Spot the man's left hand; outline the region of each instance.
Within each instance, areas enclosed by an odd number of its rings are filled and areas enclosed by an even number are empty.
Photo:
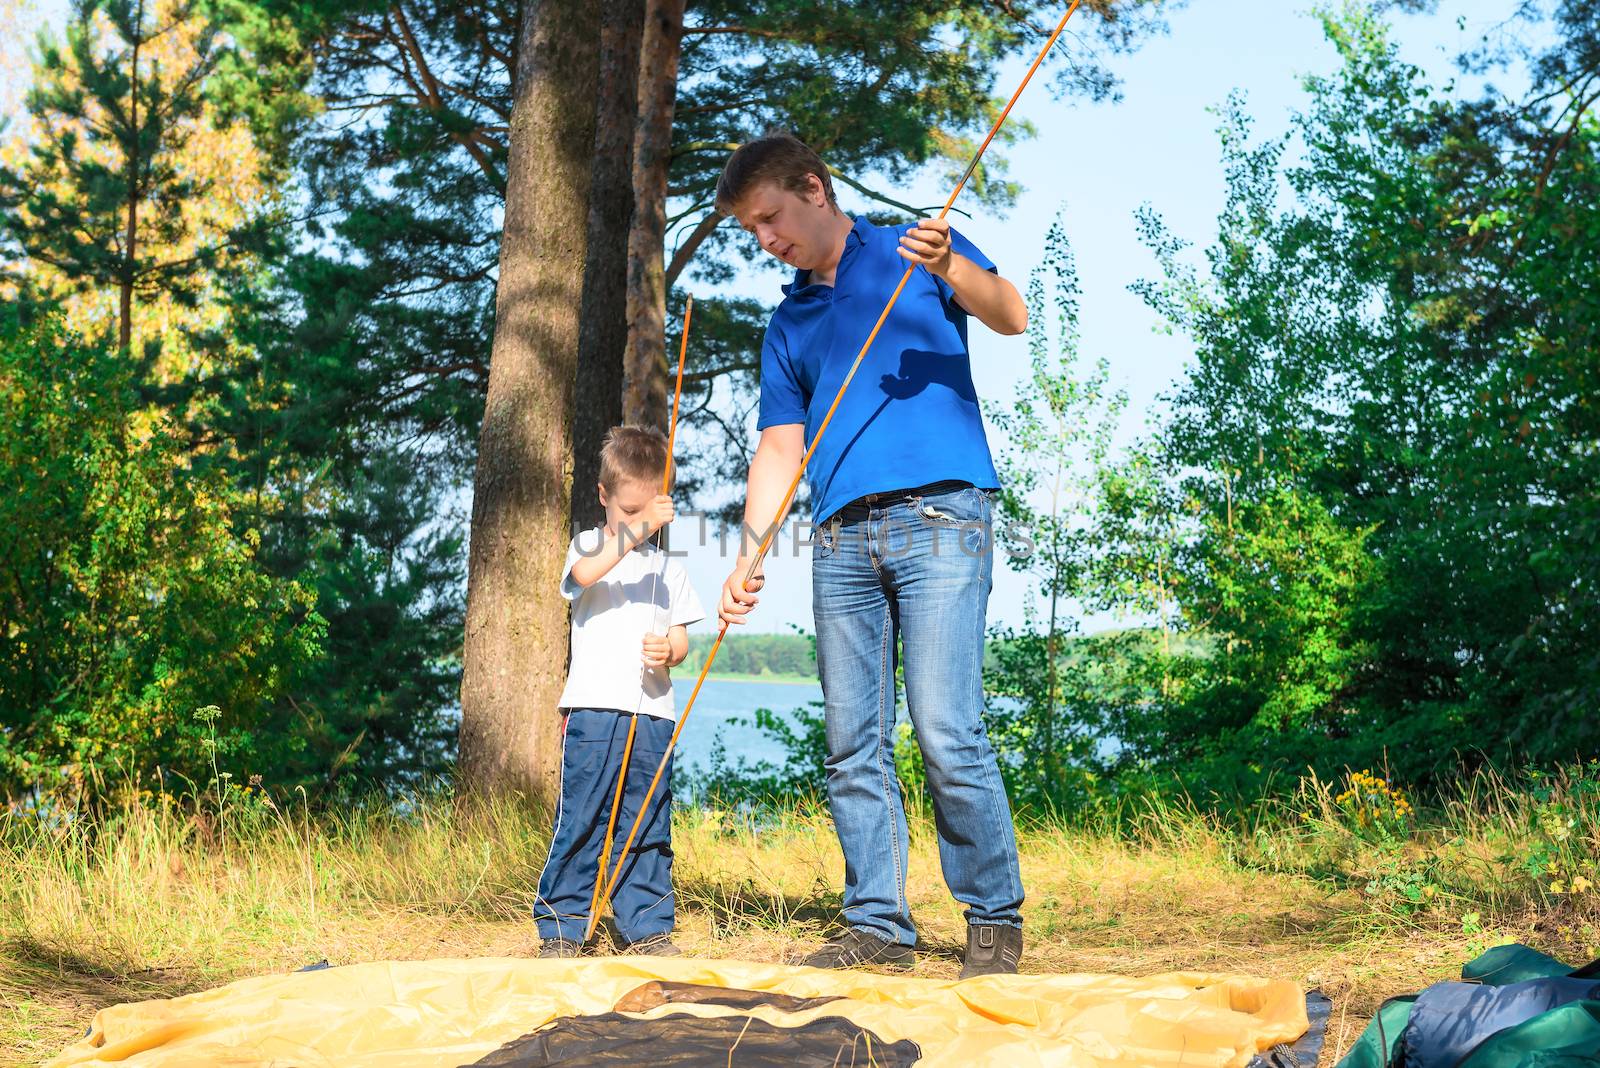
[[[943,277],[949,269],[952,257],[949,222],[942,219],[923,219],[899,239],[898,255],[914,264],[920,264],[936,276]]]

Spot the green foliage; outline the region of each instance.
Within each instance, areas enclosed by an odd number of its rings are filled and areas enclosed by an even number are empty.
[[[1024,804],[1095,806],[1146,791],[1182,791],[1239,805],[1276,791],[1308,765],[1327,775],[1380,764],[1427,789],[1476,760],[1554,762],[1600,745],[1600,680],[1591,643],[1599,626],[1593,487],[1600,482],[1592,406],[1596,304],[1585,298],[1596,278],[1599,129],[1581,100],[1550,118],[1543,95],[1525,110],[1443,99],[1397,58],[1384,24],[1360,4],[1321,16],[1342,66],[1306,82],[1308,103],[1287,139],[1255,142],[1242,98],[1223,108],[1221,133],[1229,196],[1202,274],[1151,211],[1140,226],[1166,277],[1139,290],[1196,345],[1194,364],[1159,432],[1119,458],[1109,456],[1103,373],[1075,372],[1076,285],[1059,227],[1047,239],[1047,275],[1030,286],[1034,365],[1014,411],[990,411],[1015,445],[1003,462],[1012,564],[1026,567],[1039,593],[1025,628],[996,635],[988,670],[992,727],[1013,794]],[[1395,807],[1380,819],[1365,805],[1387,866],[1367,878],[1376,891],[1412,906],[1445,882],[1409,867]],[[1122,613],[1136,628],[1079,639],[1067,636],[1061,607]],[[1566,44],[1532,65],[1536,72],[1591,70],[1594,56]],[[1591,30],[1594,12],[1562,7],[1563,24]]]
[[[275,189],[305,158],[288,150],[314,108],[302,89],[305,55],[294,23],[234,0],[147,1],[78,4],[63,46],[45,40],[29,103],[42,131],[17,171],[0,178],[10,192],[5,258],[31,314],[61,308],[98,331],[120,291],[144,318],[134,333],[138,362],[117,372],[146,405],[139,420],[159,420],[172,462],[226,506],[234,537],[248,543],[251,568],[313,599],[324,632],[290,680],[260,679],[283,720],[268,736],[284,749],[270,777],[324,787],[353,777],[399,789],[443,770],[449,760],[464,596],[463,519],[447,502],[452,485],[433,481],[440,453],[415,437],[426,427],[398,422],[374,431],[395,398],[366,393],[365,347],[340,333],[347,346],[332,352],[322,345],[328,320],[344,323],[349,301],[369,292],[312,255],[294,256],[295,240]],[[219,744],[233,746],[234,709],[218,695],[201,695],[227,712]],[[248,120],[256,144],[222,125],[236,116]],[[138,220],[132,256],[125,240],[130,197]],[[423,404],[411,414],[435,422],[440,411]],[[218,176],[273,185],[230,188]],[[259,154],[232,160],[242,144]],[[137,93],[137,120],[126,97]]]
[[[985,669],[986,729],[999,757],[1001,770],[1012,805],[1019,810],[1073,810],[1098,805],[1104,785],[1101,780],[1103,725],[1099,716],[1104,703],[1094,684],[1095,668],[1076,654],[1084,642],[1042,630],[998,628],[991,633],[992,661]]]
[[[263,561],[276,574],[293,576],[316,592],[318,612],[328,621],[322,656],[302,674],[293,696],[301,717],[299,728],[325,777],[398,790],[414,788],[449,769],[454,753],[464,602],[464,519],[399,456],[378,455],[326,479],[320,493],[286,495],[275,510],[263,516]],[[299,467],[307,457],[278,457],[280,469]]]
[[[751,634],[735,633],[724,637],[711,673],[758,676],[782,676],[815,679],[817,675],[814,635],[804,633],[784,634]],[[694,634],[689,637],[688,652],[684,661],[674,669],[675,676],[696,676],[701,669],[715,637],[705,634]]]
[[[1313,497],[1281,489],[1241,506],[1229,516],[1231,527],[1213,512],[1204,517],[1198,548],[1205,555],[1193,565],[1184,588],[1187,610],[1223,637],[1214,658],[1218,686],[1227,691],[1243,690],[1253,724],[1269,729],[1303,728],[1318,715],[1340,715],[1338,702],[1365,661],[1366,650],[1354,634],[1353,614],[1370,590],[1375,565],[1364,544],[1368,531],[1351,531],[1339,525]]]
[[[1345,530],[1309,495],[1281,489],[1258,500],[1203,513],[1196,537],[1182,549],[1176,589],[1187,621],[1201,625],[1214,641],[1197,652],[1162,654],[1160,666],[1167,676],[1165,686],[1115,721],[1114,734],[1124,742],[1123,758],[1181,768],[1184,779],[1234,796],[1255,797],[1275,771],[1309,756],[1337,768],[1337,761],[1358,759],[1336,740],[1364,741],[1369,716],[1350,696],[1371,655],[1356,629],[1378,565],[1364,547],[1366,532]],[[1308,738],[1319,738],[1320,752],[1309,751]]]
[[[267,6],[246,0],[202,0],[200,10],[225,30],[229,46],[220,50],[212,77],[207,80],[206,93],[224,122],[242,118],[264,156],[265,171],[276,181],[285,181],[294,173],[296,142],[322,108],[321,101],[305,90],[314,69],[311,58],[304,49],[294,20],[274,15]]]
[[[1253,797],[1286,771],[1385,765],[1425,787],[1477,760],[1552,763],[1600,746],[1594,489],[1600,480],[1593,354],[1600,314],[1591,298],[1600,254],[1600,128],[1571,109],[1555,114],[1544,83],[1528,107],[1448,100],[1399,59],[1384,24],[1360,4],[1320,16],[1342,66],[1306,81],[1307,103],[1286,139],[1256,142],[1241,98],[1223,109],[1221,133],[1229,196],[1202,275],[1152,212],[1140,224],[1166,275],[1142,289],[1149,302],[1195,342],[1194,368],[1174,398],[1172,419],[1113,482],[1106,503],[1099,603],[1149,612],[1171,595],[1183,628],[1206,641],[1200,655],[1161,654],[1116,697],[1112,720],[1125,774],[1167,776],[1202,794]]]
[[[1600,856],[1594,855],[1594,813],[1600,806],[1600,759],[1552,773],[1530,771],[1531,822],[1536,833],[1530,834],[1516,858],[1527,875],[1542,881],[1547,894],[1579,896],[1595,893],[1600,884]]]
[[[742,756],[730,757],[722,731],[715,736],[705,769],[675,774],[674,791],[680,797],[700,806],[713,808],[780,809],[820,797],[825,790],[827,745],[822,702],[811,702],[784,715],[767,708],[757,708],[750,717],[731,717],[726,723],[737,728],[754,727],[780,748],[784,759],[780,765],[766,760],[752,761]]]
[[[1368,771],[1345,773],[1333,781],[1307,775],[1277,799],[1263,799],[1243,811],[1252,836],[1241,854],[1248,862],[1337,881],[1360,891],[1379,917],[1396,916],[1414,924],[1421,917],[1447,918],[1486,946],[1490,940],[1482,911],[1538,909],[1546,913],[1545,926],[1558,937],[1591,947],[1597,937],[1592,918],[1600,904],[1600,838],[1595,835],[1600,766],[1592,761],[1504,776],[1487,767],[1436,787],[1434,806],[1413,806],[1410,790]]]
[[[181,161],[201,113],[205,83],[219,59],[216,26],[206,25],[193,37],[193,58],[185,70],[163,74],[149,50],[162,38],[194,17],[193,3],[178,3],[158,22],[152,0],[76,0],[64,43],[44,35],[26,107],[39,121],[39,135],[19,168],[0,168],[0,247],[13,252],[13,265],[33,259],[65,274],[80,293],[121,287],[127,294],[159,292],[192,306],[220,249],[206,244],[186,256],[174,254],[195,236],[192,204],[213,190]],[[11,274],[26,297],[34,291],[31,274]],[[50,303],[49,296],[32,295],[30,304]],[[123,341],[127,343],[128,312],[123,310]],[[103,18],[111,31],[103,35],[98,20]]]
[[[996,460],[1003,487],[996,506],[996,535],[1012,566],[1030,576],[1025,628],[994,633],[984,689],[1003,700],[990,702],[988,725],[1013,804],[1048,808],[1085,803],[1095,792],[1103,731],[1102,702],[1091,665],[1064,656],[1067,638],[1074,626],[1067,609],[1090,598],[1095,552],[1093,523],[1114,428],[1127,400],[1109,389],[1109,368],[1103,359],[1084,374],[1078,358],[1079,284],[1070,246],[1059,218],[1046,233],[1044,259],[1032,274],[1028,288],[1030,375],[1019,384],[1012,405],[985,404],[987,418],[1006,435],[1007,449]]]
[[[130,787],[163,772],[203,781],[216,751],[278,777],[294,769],[306,744],[282,701],[319,650],[325,632],[308,588],[267,574],[256,559],[259,539],[253,530],[237,531],[233,518],[244,503],[222,478],[192,470],[166,425],[142,412],[127,361],[68,336],[48,320],[25,329],[8,322],[0,333],[0,470],[6,473],[0,520],[7,532],[0,560],[0,788],[12,799],[36,787],[76,786],[98,794]],[[195,718],[194,710],[209,706],[219,709],[213,725]]]

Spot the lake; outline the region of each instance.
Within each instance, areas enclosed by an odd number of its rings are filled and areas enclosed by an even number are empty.
[[[684,771],[704,769],[719,731],[723,736],[730,759],[743,759],[752,763],[764,760],[781,766],[785,757],[781,747],[753,726],[737,726],[730,721],[738,717],[752,719],[756,708],[767,708],[782,715],[823,700],[820,684],[708,679],[703,685],[675,750],[674,765]],[[680,712],[693,689],[694,679],[678,677],[673,681]]]
[[[708,679],[702,688],[675,750],[675,767],[686,771],[705,769],[719,730],[723,736],[730,762],[756,763],[764,760],[781,767],[786,755],[775,741],[751,725],[735,725],[731,721],[736,718],[752,719],[756,708],[768,708],[781,715],[822,700],[821,684]],[[675,677],[674,684],[680,712],[693,689],[694,677]],[[1114,738],[1101,738],[1097,745],[1101,759],[1113,758],[1120,747]],[[1012,699],[989,696],[989,708]],[[903,697],[896,714],[897,722],[906,718]]]

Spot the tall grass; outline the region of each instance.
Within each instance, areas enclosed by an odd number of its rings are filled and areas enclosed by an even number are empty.
[[[1378,779],[1306,780],[1281,799],[1220,811],[1183,799],[1142,798],[1080,819],[1020,819],[1030,966],[1040,970],[1154,971],[1180,967],[1251,971],[1318,982],[1335,993],[1352,1030],[1377,1001],[1458,969],[1463,957],[1505,937],[1532,942],[1573,959],[1600,955],[1600,764],[1515,780],[1484,771],[1418,811],[1401,788]],[[513,801],[464,806],[443,791],[316,811],[299,795],[270,797],[254,787],[229,787],[225,795],[147,796],[97,818],[34,810],[0,814],[0,1004],[0,1041],[39,1057],[60,1046],[99,1005],[202,988],[227,979],[314,962],[530,952],[537,943],[529,916],[547,842],[549,820]],[[836,922],[842,861],[824,804],[798,800],[760,809],[684,808],[673,822],[680,942],[702,955],[783,960]],[[913,804],[909,893],[927,949],[919,966],[928,974],[954,973],[964,922],[941,880],[933,819]]]
[[[462,806],[442,791],[312,812],[303,799],[236,790],[220,810],[214,798],[157,796],[94,820],[13,812],[0,817],[0,844],[9,878],[0,881],[0,932],[120,973],[171,960],[203,960],[260,937],[310,939],[326,914],[386,910],[488,921],[520,921],[529,915],[548,836],[548,821],[515,801]],[[1466,909],[1506,922],[1532,915],[1557,916],[1580,943],[1600,916],[1600,765],[1592,763],[1514,783],[1492,770],[1477,774],[1436,805],[1400,818],[1361,819],[1350,803],[1337,800],[1350,785],[1306,777],[1291,796],[1224,813],[1186,799],[1142,798],[1077,821],[1035,818],[1018,824],[1022,852],[1040,861],[1115,850],[1144,858],[1185,858],[1189,864],[1238,874],[1275,873],[1305,877],[1331,891],[1357,890],[1376,924],[1398,916],[1418,922],[1454,920]],[[738,812],[703,808],[680,810],[675,821],[678,884],[684,907],[719,916],[732,912],[775,929],[836,903],[837,847],[824,805],[804,799],[771,809]],[[913,820],[913,849],[931,854],[936,848],[931,819]]]
[[[379,801],[316,813],[285,799],[244,798],[222,808],[220,819],[204,799],[161,796],[98,819],[10,815],[0,819],[0,843],[11,878],[0,884],[0,932],[39,951],[90,962],[108,974],[131,973],[165,962],[233,961],[264,944],[311,941],[327,916],[380,909],[503,920],[527,916],[544,853],[546,825],[523,807],[509,802],[467,808],[441,795],[416,796],[401,805]]]

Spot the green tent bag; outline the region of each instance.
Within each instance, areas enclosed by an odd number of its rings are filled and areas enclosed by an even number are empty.
[[[1440,984],[1419,995],[1387,1000],[1338,1068],[1569,1068],[1579,1065],[1600,1068],[1600,961],[1578,970],[1523,945],[1496,946],[1464,967],[1461,982]],[[1451,1010],[1459,1006],[1465,1011],[1452,1017]],[[1425,1011],[1416,1010],[1420,998]]]

